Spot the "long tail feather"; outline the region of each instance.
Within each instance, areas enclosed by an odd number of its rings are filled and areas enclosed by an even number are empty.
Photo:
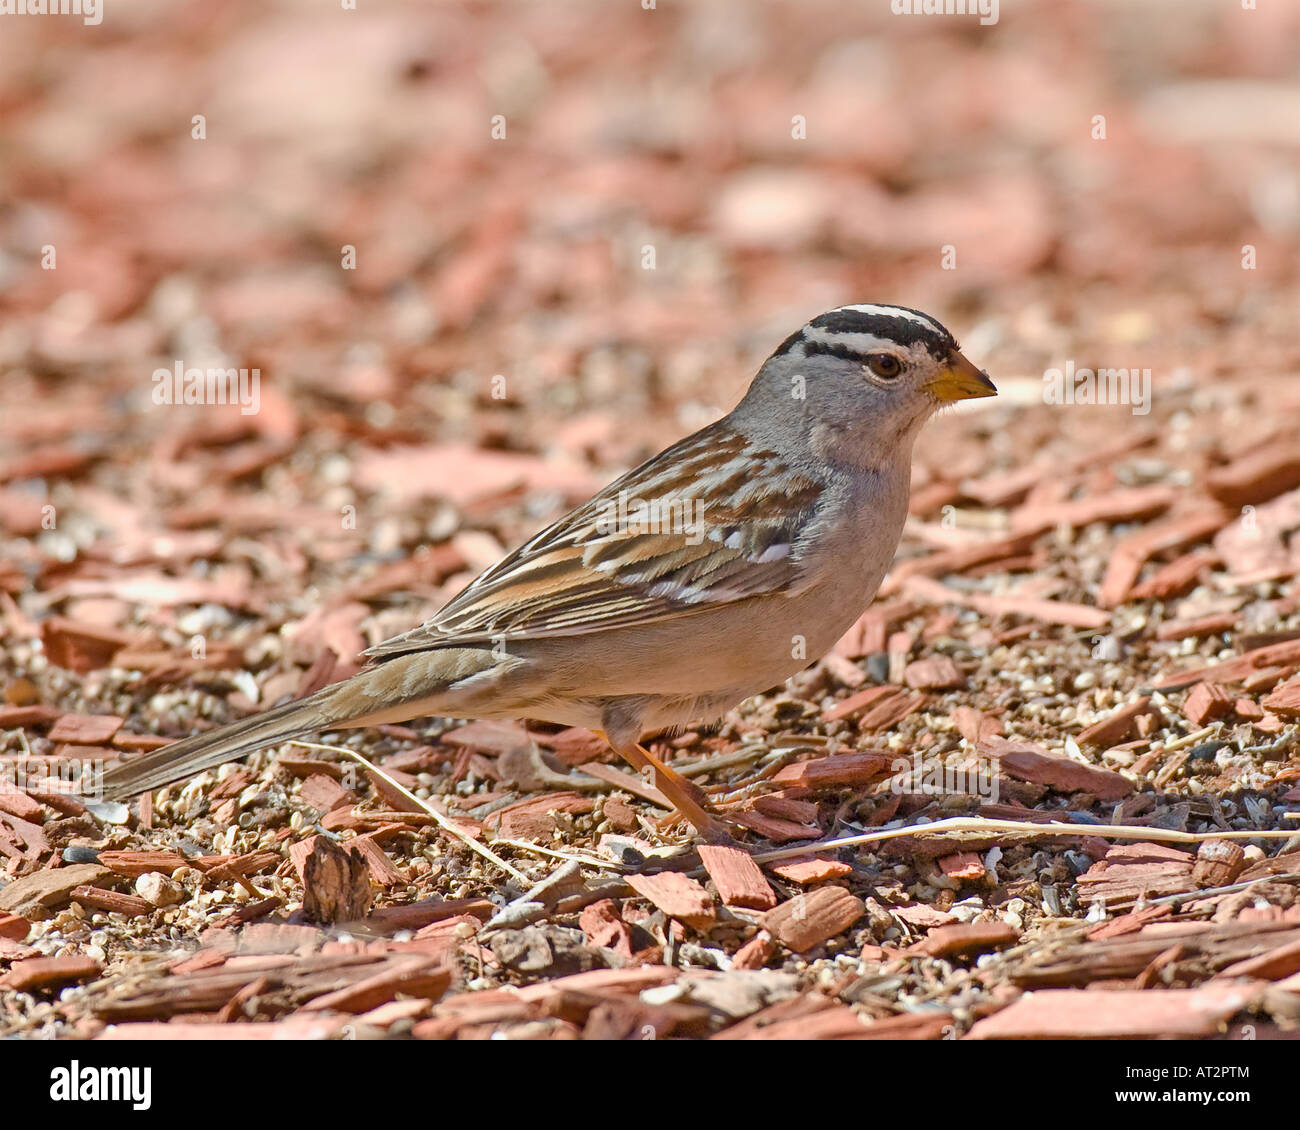
[[[337,688],[328,687],[310,696],[173,743],[107,771],[103,780],[103,795],[106,800],[118,800],[190,777],[209,768],[244,756],[259,749],[305,735],[336,724],[337,720],[323,708]]]

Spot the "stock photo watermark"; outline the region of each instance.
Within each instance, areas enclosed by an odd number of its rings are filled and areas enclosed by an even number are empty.
[[[177,360],[171,369],[161,367],[153,371],[152,402],[160,406],[193,405],[238,405],[242,415],[255,415],[260,409],[260,368],[211,368],[185,367],[183,361]]]
[[[896,15],[958,16],[979,16],[979,25],[990,26],[997,24],[999,17],[999,0],[890,0],[890,11]]]
[[[1043,375],[1043,400],[1045,404],[1059,406],[1118,405],[1129,406],[1133,415],[1147,415],[1151,407],[1151,368],[1098,368],[1076,367],[1074,360],[1067,360],[1063,368],[1048,368]]]
[[[0,790],[7,791],[11,789],[38,794],[74,796],[89,800],[101,799],[105,763],[100,759],[84,759],[53,756],[7,758],[0,761]]]
[[[11,15],[40,16],[80,16],[85,25],[98,26],[103,21],[103,7],[102,0],[0,0],[0,16]]]
[[[950,765],[936,758],[925,759],[919,751],[909,758],[901,757],[891,762],[891,771],[894,775],[890,782],[891,791],[897,795],[937,796],[944,795],[962,795],[975,796],[988,803],[996,803],[999,796],[999,782],[995,765],[986,759],[969,759],[958,765]]]

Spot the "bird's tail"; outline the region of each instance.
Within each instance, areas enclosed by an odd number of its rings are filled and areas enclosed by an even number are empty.
[[[338,712],[329,708],[341,684],[335,684],[305,698],[280,705],[262,713],[242,719],[210,731],[190,736],[111,769],[105,773],[102,784],[104,800],[118,800],[193,776],[209,768],[242,757],[259,749],[306,735],[339,723]]]

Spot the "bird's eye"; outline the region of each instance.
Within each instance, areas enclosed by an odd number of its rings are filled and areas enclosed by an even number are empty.
[[[883,353],[866,356],[866,364],[876,376],[886,379],[891,379],[897,376],[901,371],[902,365],[898,357],[892,354]]]

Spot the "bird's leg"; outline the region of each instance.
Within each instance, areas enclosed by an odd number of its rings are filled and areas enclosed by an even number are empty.
[[[670,768],[648,750],[635,741],[615,742],[609,735],[604,734],[614,751],[637,771],[649,767],[655,769],[655,785],[686,819],[710,842],[729,842],[732,838],[727,826],[701,803],[699,788]]]

